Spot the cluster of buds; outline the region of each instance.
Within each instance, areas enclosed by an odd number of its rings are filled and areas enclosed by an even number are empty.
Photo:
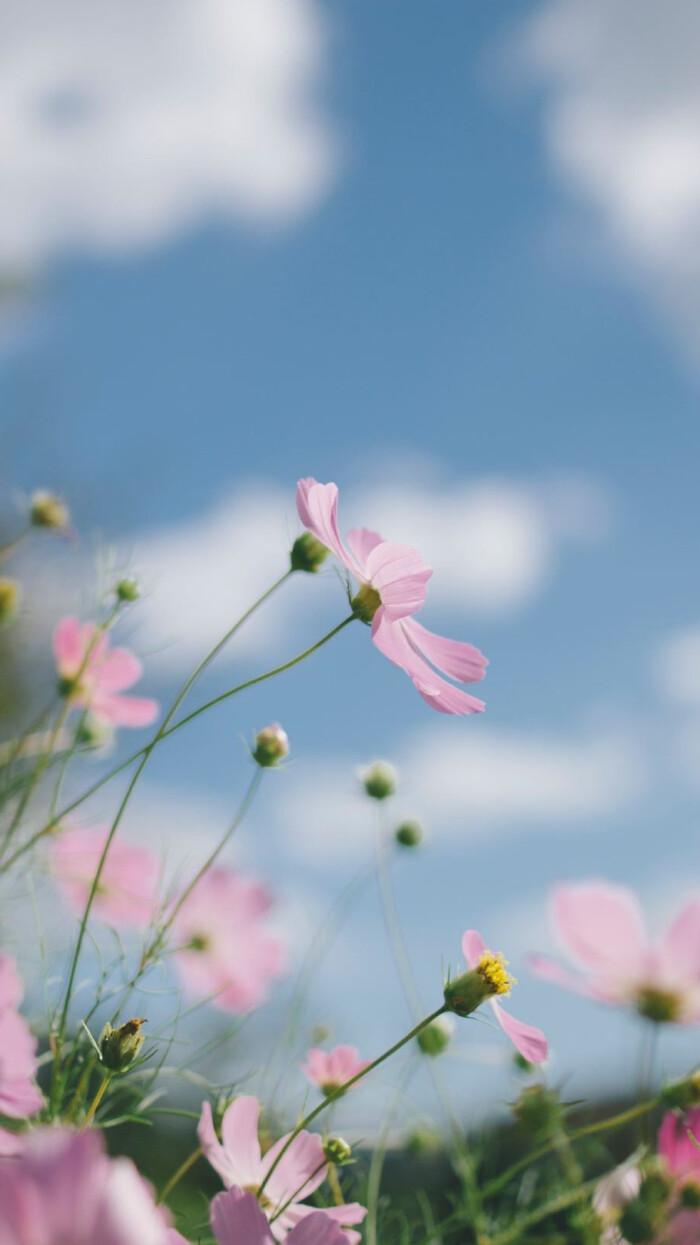
[[[289,741],[286,733],[279,723],[273,723],[256,733],[252,754],[253,758],[261,768],[274,767],[289,754]]]
[[[109,1022],[104,1026],[98,1042],[103,1066],[111,1073],[118,1073],[124,1071],[132,1063],[139,1053],[144,1041],[144,1036],[140,1031],[142,1025],[146,1023],[145,1018],[132,1018],[118,1028],[114,1029]]]

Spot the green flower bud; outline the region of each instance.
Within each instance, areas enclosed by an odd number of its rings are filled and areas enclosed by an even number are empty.
[[[398,826],[394,833],[395,841],[401,846],[407,848],[415,848],[421,843],[423,836],[422,826],[416,821],[406,821]]]
[[[32,495],[30,503],[30,523],[35,527],[55,530],[65,532],[70,528],[70,514],[66,505],[58,495],[42,490],[38,490]]]
[[[398,776],[395,768],[385,761],[378,760],[363,768],[359,772],[359,777],[366,793],[371,799],[382,800],[394,795],[397,788]]]
[[[515,1069],[519,1072],[528,1074],[534,1071],[537,1066],[529,1062],[519,1051],[514,1051],[512,1058],[512,1062]]]
[[[352,1154],[351,1146],[343,1139],[339,1137],[330,1137],[323,1142],[324,1155],[327,1161],[334,1165],[342,1165],[347,1163],[351,1160]]]
[[[311,1042],[313,1046],[319,1046],[326,1042],[330,1036],[330,1029],[325,1025],[320,1024],[314,1027],[311,1032]]]
[[[524,1089],[512,1107],[513,1113],[518,1121],[533,1135],[549,1136],[556,1132],[561,1124],[565,1110],[560,1102],[557,1092],[537,1083]]]
[[[132,578],[126,578],[119,581],[116,585],[114,590],[116,596],[119,601],[127,603],[133,602],[139,599],[141,595],[140,587],[137,581]]]
[[[301,571],[309,573],[316,573],[330,554],[330,550],[309,532],[305,532],[295,540],[290,553],[290,563],[292,571]]]
[[[405,1148],[410,1156],[416,1158],[436,1152],[441,1148],[441,1142],[439,1136],[433,1131],[427,1128],[417,1127],[407,1137]]]
[[[114,730],[111,724],[88,713],[84,715],[79,724],[76,733],[76,742],[78,746],[91,749],[106,749],[110,747],[114,739]]]
[[[682,1206],[687,1209],[697,1210],[700,1209],[700,1185],[693,1181],[683,1185],[679,1194],[679,1199]]]
[[[417,1043],[422,1053],[431,1057],[437,1057],[445,1051],[454,1033],[454,1023],[451,1017],[441,1015],[420,1031],[416,1038]]]
[[[140,1032],[141,1026],[146,1022],[144,1018],[133,1018],[115,1030],[108,1021],[99,1037],[99,1044],[103,1065],[111,1072],[122,1072],[131,1064],[138,1054],[144,1041],[144,1036]]]
[[[15,581],[6,577],[0,577],[0,625],[4,624],[10,621],[16,612],[21,598],[21,590],[19,584]]]
[[[665,1086],[662,1090],[660,1095],[662,1103],[670,1109],[687,1110],[692,1107],[700,1104],[700,1071],[696,1071],[688,1077]]]
[[[255,738],[255,746],[252,754],[255,761],[263,768],[276,766],[289,752],[289,743],[287,735],[279,723],[273,723],[259,732]]]

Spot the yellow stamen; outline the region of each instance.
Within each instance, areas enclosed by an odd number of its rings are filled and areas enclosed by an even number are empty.
[[[516,984],[516,980],[508,971],[507,962],[501,953],[493,953],[487,950],[481,957],[477,966],[477,970],[487,983],[490,993],[494,995],[509,995],[512,986]]]

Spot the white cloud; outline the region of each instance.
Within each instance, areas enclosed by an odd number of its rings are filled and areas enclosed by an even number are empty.
[[[0,178],[3,188],[3,211],[0,220],[0,263],[8,267],[32,264],[66,248],[111,251],[141,247],[162,240],[204,218],[236,217],[250,221],[285,221],[313,207],[330,183],[337,161],[336,143],[318,98],[325,68],[326,44],[320,9],[315,0],[129,0],[121,3],[33,0],[18,6],[4,1],[0,62]]]
[[[700,90],[700,7],[689,0],[546,0],[536,11],[519,46],[520,58],[545,88],[544,135],[549,156],[558,174],[596,213],[606,240],[672,316],[697,350],[700,345]]]
[[[694,706],[700,706],[700,628],[685,628],[666,637],[661,644],[655,658],[656,675],[658,684],[664,694],[679,703]]]

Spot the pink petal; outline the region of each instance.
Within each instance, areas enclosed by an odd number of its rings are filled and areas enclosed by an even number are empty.
[[[486,946],[479,932],[475,930],[468,930],[463,934],[462,945],[462,952],[469,968],[475,968],[486,950]]]
[[[557,886],[553,892],[552,903],[553,918],[560,937],[574,956],[585,966],[601,974],[633,974],[641,970],[648,949],[638,904],[633,894],[625,888],[602,881],[593,881],[576,884]]]
[[[434,708],[441,712],[462,715],[483,711],[485,707],[483,702],[453,686],[436,673],[414,649],[405,633],[403,622],[391,622],[387,617],[385,609],[381,607],[376,613],[372,626],[372,639],[378,649],[391,661],[409,675],[423,699]]]
[[[8,1008],[15,1008],[21,1001],[24,991],[22,981],[17,971],[14,959],[6,954],[0,954],[0,1012]]]
[[[318,1211],[310,1208],[312,1212],[293,1228],[288,1237],[289,1245],[345,1245],[346,1236],[334,1220],[334,1216],[325,1211]]]
[[[270,1245],[272,1238],[267,1219],[254,1195],[235,1186],[215,1196],[210,1206],[210,1215],[211,1225],[219,1245]]]
[[[257,1184],[259,1180],[259,1171],[255,1172],[252,1179],[247,1165],[236,1161],[236,1152],[232,1157],[218,1139],[214,1126],[210,1103],[206,1100],[202,1105],[200,1120],[197,1129],[197,1134],[204,1156],[218,1174],[227,1187],[234,1184]]]
[[[372,549],[367,558],[365,569],[367,577],[380,596],[386,616],[391,622],[416,612],[424,602],[427,594],[425,585],[433,571],[425,565],[421,554],[411,546],[390,542],[384,542]]]
[[[325,1180],[326,1170],[322,1141],[318,1135],[303,1130],[291,1143],[272,1173],[266,1187],[270,1200],[279,1207],[291,1198],[295,1202],[309,1196]],[[282,1137],[264,1156],[262,1166],[263,1174],[267,1173],[284,1147],[288,1137]]]
[[[0,1128],[0,1158],[13,1157],[21,1153],[23,1146],[23,1138],[20,1134],[16,1134],[2,1128]]]
[[[530,955],[527,961],[529,966],[536,975],[549,982],[578,993],[589,994],[587,984],[569,972],[555,961],[540,955]]]
[[[378,545],[385,543],[382,536],[375,532],[364,529],[352,529],[347,532],[347,543],[363,571],[366,565],[366,560],[373,549]]]
[[[82,629],[78,619],[74,616],[69,616],[59,621],[54,630],[52,642],[54,655],[60,673],[67,677],[71,677],[80,667],[83,657]]]
[[[351,554],[345,549],[339,533],[337,517],[338,489],[334,483],[321,484],[311,477],[298,482],[296,499],[298,514],[303,525],[336,555],[341,563],[355,575],[362,579],[360,570]]]
[[[99,717],[116,726],[139,728],[152,724],[158,715],[160,707],[158,702],[150,699],[98,693],[92,701],[90,707],[95,716]]]
[[[535,1064],[542,1062],[547,1058],[548,1048],[547,1040],[540,1029],[530,1026],[516,1019],[503,1009],[501,1005],[492,998],[491,1006],[498,1023],[521,1055],[530,1063]]]
[[[670,1171],[675,1175],[691,1175],[700,1176],[700,1150],[696,1143],[700,1143],[700,1110],[693,1109],[680,1118],[670,1111],[665,1114],[658,1133],[657,1150],[666,1162]],[[689,1133],[695,1138],[695,1142],[690,1138]]]
[[[700,980],[700,900],[696,899],[686,905],[672,923],[662,940],[659,949],[660,956],[670,971],[687,976],[694,981]]]
[[[238,1098],[227,1108],[222,1120],[222,1138],[227,1157],[238,1173],[235,1182],[244,1185],[257,1183],[261,1167],[261,1153],[258,1135],[258,1125],[260,1109],[258,1101],[255,1097],[246,1095]]]
[[[134,684],[142,676],[143,668],[138,658],[128,650],[121,648],[114,648],[105,655],[98,668],[97,673],[100,689],[109,692],[117,692],[125,690]]]
[[[488,661],[477,648],[470,644],[449,639],[430,632],[412,618],[404,621],[404,629],[410,640],[424,657],[445,674],[464,683],[476,682],[483,679]]]

